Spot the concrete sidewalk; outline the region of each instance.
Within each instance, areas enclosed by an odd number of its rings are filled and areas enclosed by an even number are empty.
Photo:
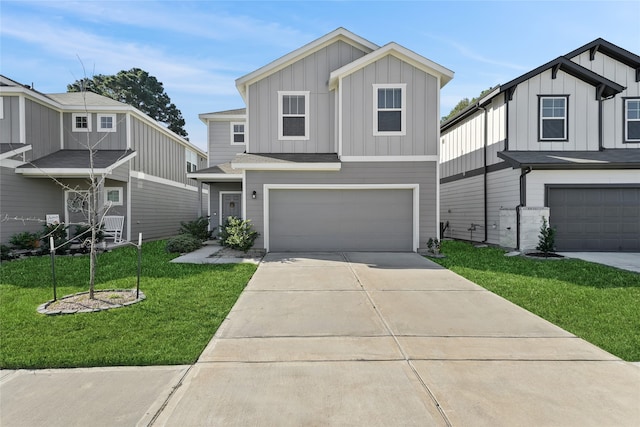
[[[154,402],[154,406],[163,408],[153,425],[179,426],[238,425],[363,425],[476,426],[489,425],[638,426],[640,421],[640,369],[617,358],[416,254],[268,254],[217,334],[171,398]]]
[[[575,258],[590,262],[602,264],[622,269],[640,273],[640,253],[616,252],[560,252],[559,254],[569,258]]]

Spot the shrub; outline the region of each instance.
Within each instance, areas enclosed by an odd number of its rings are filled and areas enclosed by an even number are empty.
[[[48,224],[43,224],[43,230],[40,237],[42,243],[41,247],[43,251],[48,252],[50,251],[50,237],[54,237],[54,245],[56,248],[56,254],[64,254],[69,248],[71,244],[67,236],[67,229],[70,228],[63,223],[46,225]]]
[[[3,244],[1,245],[0,246],[0,260],[10,260],[14,258],[14,257],[9,246]]]
[[[209,226],[209,218],[203,216],[193,221],[185,222],[181,222],[180,233],[187,234],[192,236],[202,241],[208,240],[211,236],[211,231],[208,230]]]
[[[202,246],[202,241],[189,234],[182,234],[172,238],[167,241],[166,248],[167,252],[176,253],[186,253],[194,251]]]
[[[246,252],[252,247],[256,238],[258,237],[259,233],[253,230],[250,220],[242,220],[236,217],[231,216],[226,219],[220,233],[220,243],[224,246]]]
[[[17,233],[11,236],[9,243],[15,248],[20,250],[25,249],[27,250],[34,249],[39,246],[40,235],[37,233],[25,232]]]
[[[539,239],[539,243],[536,249],[548,256],[548,254],[554,252],[555,248],[555,230],[549,226],[547,220],[543,215],[542,220],[542,225],[540,231]]]

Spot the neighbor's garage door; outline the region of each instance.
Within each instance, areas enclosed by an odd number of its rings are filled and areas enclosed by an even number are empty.
[[[550,225],[556,229],[556,246],[558,251],[640,251],[640,188],[620,188],[605,187],[601,188],[548,188],[548,205],[550,209]]]
[[[302,190],[280,189],[270,189],[269,194],[269,251],[413,251],[413,192],[409,189],[328,189],[306,189]]]

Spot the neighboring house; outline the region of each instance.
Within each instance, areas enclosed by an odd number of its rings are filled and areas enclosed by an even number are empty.
[[[155,239],[177,234],[181,221],[195,219],[193,208],[206,191],[198,191],[199,182],[187,178],[186,173],[206,165],[206,153],[133,107],[93,93],[44,94],[0,75],[0,165],[1,172],[0,195],[0,241],[6,243],[13,234],[24,231],[40,231],[43,224],[33,221],[19,221],[10,218],[25,218],[45,220],[47,214],[58,215],[62,222],[81,222],[85,218],[73,209],[74,202],[81,201],[91,169],[87,140],[96,148],[93,171],[96,176],[105,178],[98,202],[111,204],[108,215],[125,215],[124,240],[136,240],[140,231],[145,239]],[[76,191],[66,190],[56,180]],[[201,200],[205,208],[208,201]]]
[[[476,103],[441,125],[441,219],[446,227],[445,236],[528,250],[537,246],[542,215],[547,217],[556,232],[556,247],[562,251],[640,251],[640,57],[602,39],[598,39],[494,89]]]
[[[210,185],[212,221],[222,223],[227,216],[236,215],[250,220],[260,235],[254,247],[272,251],[415,251],[426,246],[427,240],[438,236],[438,157],[440,88],[453,78],[453,72],[395,43],[380,47],[344,29],[340,28],[237,80],[236,85],[246,104],[246,109],[203,114],[199,117],[209,126],[209,167],[188,175]]]

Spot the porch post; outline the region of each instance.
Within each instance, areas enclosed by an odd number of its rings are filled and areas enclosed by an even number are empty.
[[[199,180],[197,181],[198,185],[198,203],[197,212],[198,218],[202,217],[203,215],[202,205],[203,195],[203,185],[202,181]]]

